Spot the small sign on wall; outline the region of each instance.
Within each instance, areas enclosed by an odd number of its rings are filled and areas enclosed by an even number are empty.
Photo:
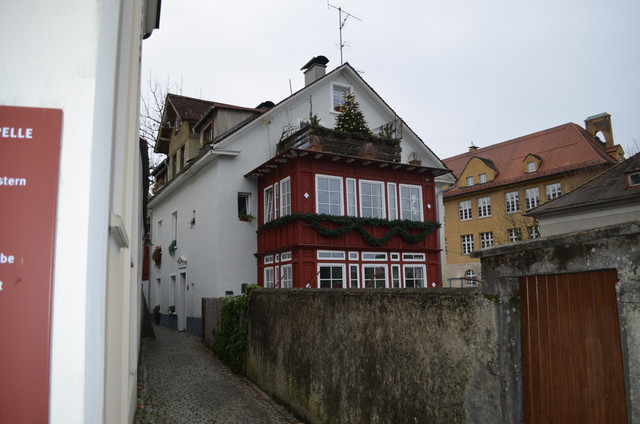
[[[62,110],[52,109],[0,106],[0,423],[43,423],[48,421],[50,376],[51,310],[56,209],[62,120]]]

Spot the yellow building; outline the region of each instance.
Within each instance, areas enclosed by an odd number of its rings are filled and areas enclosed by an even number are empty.
[[[457,179],[456,184],[448,188],[444,194],[446,253],[446,263],[443,270],[443,285],[459,286],[472,285],[481,280],[479,260],[469,257],[472,251],[495,245],[511,243],[541,236],[537,223],[533,218],[522,216],[526,211],[568,192],[623,159],[624,153],[621,147],[613,144],[609,114],[601,114],[585,119],[585,129],[575,124],[570,123],[483,148],[470,147],[469,152],[443,160],[446,166],[452,170]],[[603,133],[606,143],[600,141],[595,133]]]

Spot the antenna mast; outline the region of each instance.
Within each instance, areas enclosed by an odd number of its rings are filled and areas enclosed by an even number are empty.
[[[359,21],[363,21],[352,14],[345,11],[340,7],[337,7],[331,4],[327,1],[328,8],[333,8],[338,10],[339,14],[339,25],[340,43],[339,48],[340,46],[340,52],[341,66],[343,63],[343,47],[347,44],[343,41],[342,34],[342,30],[348,18],[351,17]],[[346,15],[344,19],[342,17],[343,14]]]

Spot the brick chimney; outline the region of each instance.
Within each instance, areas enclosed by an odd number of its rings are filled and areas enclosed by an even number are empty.
[[[300,70],[304,70],[305,80],[305,86],[307,86],[325,75],[326,71],[326,64],[330,61],[324,56],[317,56],[308,61]]]
[[[602,132],[604,136],[606,144],[606,147],[612,147],[615,145],[613,137],[612,127],[611,120],[611,115],[607,113],[602,113],[597,115],[591,116],[585,119],[585,129],[590,135],[595,136],[598,132]]]

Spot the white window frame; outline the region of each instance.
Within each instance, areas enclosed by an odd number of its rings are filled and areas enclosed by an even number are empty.
[[[508,230],[508,232],[509,242],[512,243],[517,242],[522,240],[522,236],[521,229],[519,228],[512,228]]]
[[[315,185],[316,201],[316,213],[328,213],[326,212],[320,212],[319,189],[319,185],[318,183],[320,179],[334,180],[339,182],[339,214],[333,214],[329,213],[327,214],[338,216],[344,215],[344,210],[343,187],[343,178],[338,176],[327,175],[321,174],[316,174],[315,179],[316,187]],[[330,202],[326,204],[329,206],[329,210],[334,205]],[[330,189],[327,193],[331,193]]]
[[[346,254],[345,256],[345,251],[320,250],[318,250],[317,253],[317,259],[320,260],[345,260]]]
[[[280,269],[281,274],[280,281],[280,287],[283,288],[292,288],[292,264],[288,264],[286,265],[282,265]]]
[[[386,219],[386,209],[385,190],[385,186],[384,182],[380,181],[362,179],[358,181],[359,191],[360,217]],[[372,211],[379,210],[382,216],[365,216],[363,211],[365,208],[363,198],[365,195],[363,192],[363,184],[380,187],[380,196],[379,198],[381,203],[379,208],[370,207]],[[373,196],[370,197],[374,198]]]
[[[359,258],[359,252],[356,252],[352,251],[348,253],[348,256],[349,260],[353,260],[357,261]]]
[[[546,196],[546,200],[548,201],[556,198],[562,195],[562,190],[560,181],[559,183],[555,183],[549,184],[545,186]]]
[[[422,186],[416,185],[400,184],[400,218],[404,220],[409,220],[413,221],[422,222],[423,220],[423,205]],[[408,195],[411,196],[411,190],[417,190],[418,198],[418,215],[417,219],[414,219],[414,212],[411,208],[406,210],[404,207],[404,201],[403,190],[405,189],[410,190]],[[407,199],[410,203],[412,201],[411,197]],[[410,214],[407,218],[406,213]]]
[[[276,183],[273,186],[273,218],[277,220],[280,216],[280,196],[279,185],[280,184]]]
[[[491,232],[481,232],[480,235],[481,244],[481,248],[491,247],[493,244],[493,233]]]
[[[403,271],[404,287],[407,288],[407,279],[408,281],[407,273],[407,269],[411,268],[412,269],[421,269],[423,274],[422,281],[423,279],[423,285],[420,287],[416,287],[414,284],[413,288],[427,288],[428,286],[427,278],[426,267],[425,265],[409,264],[405,264],[407,265],[403,265]],[[414,281],[417,278],[413,278]]]
[[[403,261],[425,261],[426,257],[424,253],[403,253]]]
[[[540,233],[539,228],[538,226],[531,226],[526,228],[530,239],[537,239],[541,237]]]
[[[352,92],[351,86],[334,82],[331,82],[331,90],[330,94],[331,102],[331,113],[335,114],[339,114],[342,112],[337,111],[336,108],[338,104],[344,104],[344,98],[340,99],[336,99],[335,94],[336,91],[341,91],[342,93],[347,92]]]
[[[461,236],[462,249],[462,253],[465,254],[469,254],[475,250],[475,247],[473,234],[469,234],[465,235]]]
[[[519,191],[513,191],[511,192],[505,193],[505,203],[506,213],[509,214],[516,213],[520,212],[519,195]]]
[[[459,220],[462,221],[468,221],[472,219],[472,205],[471,200],[468,200],[464,201],[458,202],[459,210]]]
[[[387,183],[387,194],[388,202],[389,216],[389,220],[398,220],[397,197],[397,188],[395,183]]]
[[[401,276],[400,269],[400,265],[398,264],[395,264],[391,265],[391,286],[394,288],[401,288],[402,286]]]
[[[280,208],[280,216],[285,216],[291,214],[291,184],[290,177],[286,177],[280,181],[280,203],[281,201]]]
[[[283,263],[284,262],[292,260],[292,252],[290,251],[285,251],[287,252],[282,252],[280,256],[281,256],[280,259]]]
[[[479,174],[479,182],[480,184],[488,182],[487,181],[487,175],[486,173],[483,173]]]
[[[250,193],[242,192],[238,192],[237,195],[238,204],[240,202],[242,198],[245,204],[245,212],[246,216],[251,214],[251,210],[250,203],[251,195]],[[240,212],[239,204],[238,205],[238,216],[242,215],[241,214]]]
[[[347,202],[347,216],[357,216],[357,202],[356,179],[352,178],[346,178]]]
[[[274,200],[273,186],[269,186],[264,188],[263,192],[264,196],[264,223],[271,222],[274,218],[273,212],[274,208],[273,206]]]
[[[490,196],[485,196],[487,197],[482,197],[477,199],[477,204],[478,218],[484,218],[491,217],[491,200]]]
[[[384,288],[389,288],[388,267],[386,264],[375,264],[362,264],[362,274],[363,278],[362,287],[365,288],[375,288],[367,286],[368,282],[366,275],[366,269],[373,269],[375,274],[378,269],[382,268],[384,271]]]
[[[474,184],[474,177],[472,176],[466,178],[466,186],[473,186]]]
[[[353,264],[349,265],[349,288],[359,288],[360,286],[359,273],[359,266],[356,264]],[[355,277],[353,274],[355,271]]]
[[[263,261],[264,264],[270,264],[274,263],[274,259],[273,255],[266,255],[268,256],[264,256]]]
[[[275,278],[274,267],[265,267],[264,270],[264,287],[267,288],[273,288],[275,283]]]
[[[317,266],[317,271],[318,275],[317,282],[317,288],[322,288],[321,273],[321,268],[341,268],[342,272],[342,287],[340,288],[345,288],[345,278],[347,277],[345,273],[346,271],[346,267],[344,263],[319,263]],[[333,280],[333,275],[330,279]],[[329,288],[335,288],[334,286]]]
[[[396,252],[394,252],[390,254],[391,261],[399,261],[400,259],[400,254]]]
[[[632,187],[636,187],[640,186],[640,171],[634,171],[627,174],[626,173],[627,181],[627,186],[631,188]]]
[[[386,261],[387,259],[387,253],[383,252],[362,252],[362,261],[379,261],[383,260]]]
[[[525,190],[525,202],[526,210],[531,209],[540,205],[540,200],[539,187],[533,187]]]

